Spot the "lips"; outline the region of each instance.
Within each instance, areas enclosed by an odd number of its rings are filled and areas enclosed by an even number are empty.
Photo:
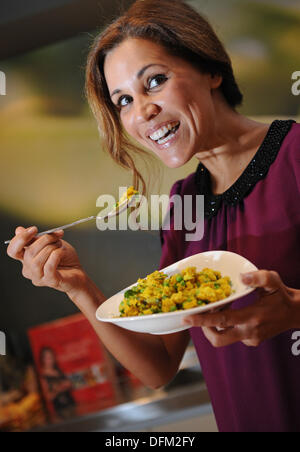
[[[178,123],[178,126],[164,138],[160,140],[156,141],[150,139],[151,141],[155,146],[158,149],[162,150],[171,148],[178,140],[180,136],[180,123]]]
[[[174,126],[180,122],[177,120],[170,120],[168,121],[167,121],[151,128],[146,131],[146,137],[151,139],[150,136],[154,134],[156,132],[164,127],[166,127],[171,124],[173,126]],[[153,141],[152,139],[151,141]]]

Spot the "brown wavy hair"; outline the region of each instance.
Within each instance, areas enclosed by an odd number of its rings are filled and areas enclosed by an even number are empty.
[[[222,76],[221,92],[229,105],[234,108],[242,103],[243,98],[235,78],[230,57],[208,21],[183,0],[137,0],[130,8],[114,21],[96,38],[88,57],[86,72],[86,90],[88,101],[97,121],[103,147],[107,150],[116,163],[133,173],[133,186],[145,195],[147,191],[144,179],[136,167],[134,160],[134,154],[141,156],[150,155],[142,147],[132,141],[122,126],[118,111],[111,100],[104,74],[104,62],[107,54],[128,38],[140,38],[150,40],[164,47],[171,55],[175,55],[192,64],[204,73],[217,74]],[[142,192],[139,188],[142,183]]]

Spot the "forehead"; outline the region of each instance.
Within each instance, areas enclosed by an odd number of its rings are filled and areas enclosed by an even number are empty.
[[[121,43],[106,56],[104,66],[104,72],[108,84],[119,82],[128,77],[134,76],[142,67],[151,64],[160,64],[175,65],[176,58],[169,54],[164,47],[149,40],[130,38]]]

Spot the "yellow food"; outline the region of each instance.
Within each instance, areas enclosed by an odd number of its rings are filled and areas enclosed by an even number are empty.
[[[126,292],[119,308],[121,317],[126,317],[148,315],[159,313],[165,313],[185,310],[209,304],[225,299],[233,293],[231,281],[229,277],[222,277],[220,272],[206,268],[199,272],[196,271],[196,267],[190,267],[177,274],[170,277],[162,272],[156,271],[148,276],[144,279],[139,279],[138,284]]]
[[[133,186],[132,186],[128,188],[127,192],[124,193],[115,207],[117,208],[121,204],[128,199],[129,199],[133,196],[139,193],[139,192],[135,190]]]

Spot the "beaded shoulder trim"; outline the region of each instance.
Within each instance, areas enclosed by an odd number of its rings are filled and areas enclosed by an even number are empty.
[[[209,172],[202,163],[200,163],[195,174],[195,181],[198,194],[205,196],[205,218],[210,219],[217,214],[223,203],[230,206],[237,205],[252,191],[256,184],[266,176],[271,166],[275,161],[283,141],[286,137],[295,121],[291,120],[285,121],[277,120],[272,123],[264,140],[258,151],[248,166],[240,177],[227,191],[220,195],[214,195],[211,191],[211,181]]]

